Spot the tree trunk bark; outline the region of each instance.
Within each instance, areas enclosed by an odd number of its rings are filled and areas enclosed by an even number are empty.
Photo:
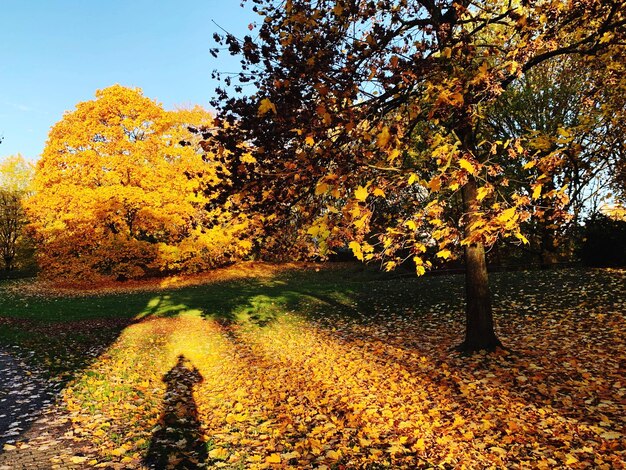
[[[466,329],[465,340],[456,349],[462,352],[473,352],[482,350],[493,351],[498,347],[503,346],[495,334],[487,269],[486,264],[485,249],[482,243],[477,242],[465,246],[466,308]],[[463,202],[467,218],[465,224],[465,237],[471,236],[471,227],[476,217],[475,214],[479,206],[476,181],[471,177],[462,190]]]
[[[541,242],[540,263],[541,269],[549,269],[553,267],[557,264],[558,260],[558,255],[554,246],[555,239],[551,234],[543,233]],[[546,231],[549,229],[543,229]]]

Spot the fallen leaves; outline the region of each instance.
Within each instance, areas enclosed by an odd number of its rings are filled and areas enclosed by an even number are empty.
[[[393,468],[458,467],[470,461],[475,467],[540,468],[618,468],[625,456],[626,396],[624,341],[626,301],[626,274],[621,271],[568,271],[544,273],[504,273],[493,276],[499,334],[516,352],[460,357],[448,352],[462,332],[461,284],[456,277],[363,282],[361,292],[352,283],[328,284],[322,272],[314,287],[296,276],[284,278],[281,293],[292,292],[293,300],[282,304],[273,296],[279,315],[267,324],[211,316],[211,305],[205,305],[206,317],[191,313],[149,319],[128,326],[106,352],[68,384],[63,395],[76,432],[94,442],[102,455],[129,468],[139,466],[157,436],[165,436],[182,451],[189,444],[172,430],[165,432],[167,420],[163,413],[181,395],[191,396],[193,402],[174,406],[176,416],[188,416],[190,407],[197,407],[197,439],[205,444],[207,465],[252,468],[305,468],[342,466],[361,469],[376,464]],[[203,380],[171,389],[164,381],[182,353]],[[250,300],[268,291],[249,282],[240,288]],[[172,460],[189,458],[189,453],[171,456]]]
[[[366,201],[366,200],[368,196],[368,191],[367,187],[360,186],[354,191],[354,195],[357,200],[362,202]]]
[[[281,463],[281,458],[279,454],[275,453],[274,453],[267,457],[266,458],[266,463],[271,464],[277,464]]]

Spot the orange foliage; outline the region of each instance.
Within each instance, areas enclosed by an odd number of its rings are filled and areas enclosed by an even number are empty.
[[[164,418],[172,402],[178,403],[177,413],[195,421],[193,443],[206,443],[208,455],[196,454],[197,468],[297,469],[320,468],[374,469],[456,468],[460,469],[545,468],[623,468],[625,436],[623,429],[623,331],[626,321],[620,309],[602,303],[607,297],[599,287],[609,288],[617,302],[623,301],[625,272],[562,272],[556,275],[520,274],[524,286],[541,285],[546,299],[533,290],[504,289],[498,310],[524,300],[527,309],[522,323],[518,315],[505,315],[499,328],[528,345],[512,354],[504,351],[491,355],[455,356],[448,350],[461,326],[459,311],[432,304],[433,311],[399,310],[390,289],[393,281],[367,283],[378,312],[373,317],[363,311],[364,297],[327,302],[317,289],[305,290],[300,307],[293,309],[268,291],[269,279],[259,288],[253,283],[235,284],[245,293],[231,312],[238,322],[217,315],[212,305],[201,311],[190,295],[167,291],[154,296],[147,308],[181,308],[180,315],[149,315],[125,329],[113,345],[64,389],[61,396],[72,417],[74,435],[88,439],[95,447],[94,457],[131,468],[142,468],[149,445],[162,435],[162,428],[171,426],[170,439],[162,445],[171,449],[172,468],[196,468],[176,466],[177,456],[192,460],[182,421],[174,424]],[[571,309],[569,301],[578,301],[578,292],[570,288],[558,301],[548,295],[551,287],[574,281],[579,275],[591,301]],[[244,305],[253,305],[275,308],[276,317],[262,325],[235,313]],[[282,284],[286,292],[308,283],[302,276]],[[457,281],[451,278],[439,284],[428,283],[429,288],[451,289]],[[173,384],[167,380],[174,370],[183,378]],[[337,315],[337,307],[352,310],[352,316]],[[581,341],[595,345],[572,353]]]
[[[78,104],[75,110],[67,113],[51,130],[35,178],[35,194],[28,202],[31,227],[40,245],[40,264],[46,275],[71,279],[138,278],[157,273],[179,271],[194,272],[218,264],[222,264],[247,253],[251,245],[241,234],[247,227],[247,221],[236,219],[229,211],[229,202],[207,211],[206,207],[217,197],[218,185],[225,176],[216,169],[219,165],[214,154],[199,152],[191,129],[209,129],[213,124],[213,117],[201,108],[168,112],[154,101],[143,96],[140,90],[116,85],[96,92],[96,99]]]

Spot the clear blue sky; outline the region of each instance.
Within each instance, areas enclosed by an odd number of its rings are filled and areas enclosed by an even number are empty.
[[[0,157],[19,153],[35,161],[43,149],[49,128],[61,118],[64,111],[73,109],[78,102],[92,99],[96,90],[115,84],[142,88],[145,95],[160,102],[169,110],[178,105],[200,104],[207,107],[216,86],[210,76],[213,69],[227,72],[238,71],[238,60],[222,53],[217,60],[207,52],[215,45],[211,35],[219,29],[214,23],[239,36],[249,33],[247,26],[258,18],[251,10],[251,4],[242,9],[238,0],[36,0],[1,0],[0,5],[0,133],[5,139],[0,145]]]

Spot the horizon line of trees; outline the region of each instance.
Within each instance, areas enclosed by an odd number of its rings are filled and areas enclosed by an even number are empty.
[[[115,139],[95,131],[81,136],[82,130],[72,128],[76,122],[88,123],[91,118],[106,121],[92,105],[87,113],[69,113],[51,132],[58,141],[49,140],[44,157],[37,164],[37,180],[34,164],[17,155],[5,158],[0,165],[0,205],[2,209],[0,243],[5,270],[14,270],[19,251],[28,262],[35,242],[47,253],[39,257],[44,275],[57,278],[95,280],[104,278],[125,279],[184,272],[197,272],[252,256],[278,260],[282,254],[257,249],[264,241],[262,224],[252,231],[240,223],[234,242],[240,245],[232,254],[226,254],[227,223],[213,224],[213,238],[202,246],[196,238],[192,240],[190,228],[198,229],[200,222],[194,219],[187,208],[184,233],[178,235],[179,246],[168,246],[165,226],[175,224],[166,216],[162,196],[158,200],[162,229],[158,234],[139,228],[138,224],[155,224],[147,221],[152,190],[165,188],[164,180],[171,184],[172,172],[184,175],[183,185],[175,188],[170,184],[170,209],[177,204],[177,218],[185,211],[179,201],[196,198],[195,215],[206,220],[210,200],[214,200],[213,209],[224,205],[233,187],[222,150],[216,155],[217,141],[210,142],[217,130],[213,116],[199,107],[163,113],[170,120],[162,134],[164,147],[183,149],[196,160],[194,166],[153,167],[165,178],[149,182],[145,177],[134,190],[138,199],[132,202],[120,192],[134,186],[131,181],[111,183],[110,172],[139,171],[144,157],[141,152],[132,154],[115,140],[143,141],[147,137],[125,128]],[[570,261],[580,255],[589,265],[596,250],[582,245],[592,227],[581,231],[583,223],[611,226],[602,211],[611,183],[606,173],[619,163],[624,147],[603,147],[593,154],[594,161],[568,165],[551,177],[574,181],[577,186],[570,189],[566,210],[569,216],[559,227],[535,220],[523,228],[529,244],[499,243],[488,257],[492,265],[513,264],[522,257],[525,265],[549,266],[560,261]],[[583,80],[576,65],[569,60],[564,63],[549,63],[514,83],[490,113],[487,125],[498,139],[518,139],[525,134],[535,139],[559,140],[583,113]],[[124,120],[123,113],[134,113],[151,101],[142,97],[141,92],[117,85],[97,92],[97,100]],[[296,222],[280,235],[292,246],[283,253],[288,258],[296,252],[304,258],[318,257],[321,245],[315,226],[308,226],[305,240],[299,239]],[[106,204],[115,206],[118,222],[110,220],[104,224],[113,236],[120,234],[119,221],[124,220],[126,242],[97,239],[97,218],[107,211]],[[76,138],[114,146],[107,165],[94,172],[94,150],[85,143],[78,150],[70,148],[68,141]],[[92,233],[81,232],[59,222],[71,208],[82,214]],[[96,178],[108,175],[109,182],[94,184],[89,199],[81,201],[89,185],[85,184],[86,169]],[[27,206],[34,221],[41,221],[41,213],[54,215],[40,226],[27,222]],[[402,195],[398,194],[397,199],[384,207],[385,212],[399,211]],[[127,94],[125,105],[132,103],[125,111],[115,94]],[[620,223],[620,205],[608,216]],[[141,244],[161,249],[159,254],[140,249]],[[224,251],[208,254],[207,244],[218,246]],[[111,197],[114,192],[128,207],[116,205]],[[156,158],[173,161],[182,157],[163,154]],[[107,203],[92,198],[95,187]],[[76,237],[87,247],[84,251],[77,250]],[[128,155],[127,160],[115,159],[115,152]],[[328,247],[322,258],[337,254]],[[596,127],[606,126],[602,119],[596,119]],[[72,182],[71,165],[76,172],[77,180]],[[67,153],[58,161],[61,146]],[[210,229],[206,223],[198,230],[206,232]],[[66,252],[63,246],[72,246],[72,255]],[[35,198],[35,181],[40,187]],[[178,128],[176,135],[167,126]],[[597,259],[606,259],[606,255],[598,254]],[[75,258],[82,258],[78,269]],[[222,245],[215,240],[223,235]],[[254,164],[250,155],[246,164]],[[214,223],[220,217],[212,213]],[[221,169],[215,162],[222,159]],[[337,246],[340,252],[348,246]],[[198,253],[204,249],[204,260]],[[535,258],[530,263],[527,254]],[[595,152],[588,147],[586,153]]]

